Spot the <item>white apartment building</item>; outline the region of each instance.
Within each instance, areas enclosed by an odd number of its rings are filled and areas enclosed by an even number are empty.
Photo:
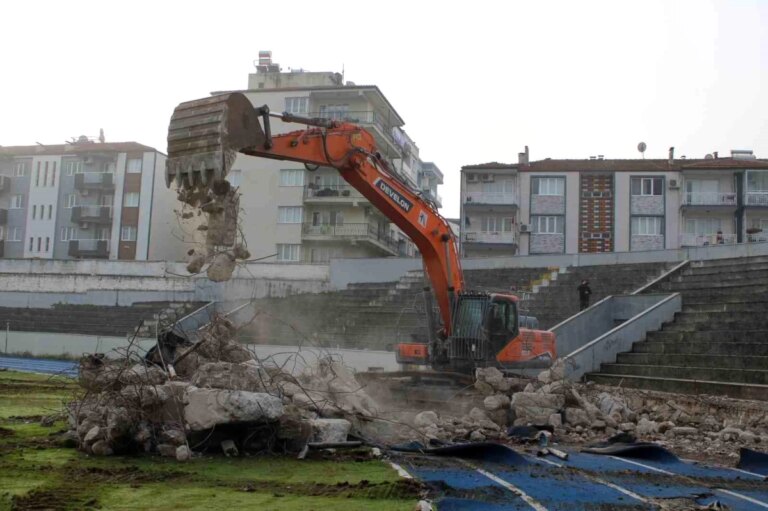
[[[268,160],[240,154],[227,179],[241,191],[242,230],[251,252],[256,257],[273,256],[277,262],[327,263],[331,258],[350,258],[400,256],[411,257],[417,255],[414,244],[359,193],[345,182],[334,168],[323,168],[310,172],[300,163]],[[271,62],[271,56],[262,54],[257,72],[250,75],[247,90],[242,91],[255,106],[267,105],[272,112],[288,112],[299,115],[344,120],[360,124],[374,136],[381,154],[391,162],[391,167],[410,185],[440,206],[437,186],[443,182],[443,175],[435,164],[420,162],[418,148],[403,129],[404,121],[380,90],[375,85],[355,85],[350,82],[342,83],[341,74],[326,72],[281,72],[278,65]],[[285,123],[272,118],[272,134],[302,129],[302,125]]]
[[[81,137],[67,144],[0,147],[0,257],[11,258],[74,259],[86,258],[147,260],[153,250],[150,240],[153,236],[162,246],[157,248],[155,258],[181,260],[184,255],[183,243],[169,235],[173,226],[175,193],[164,186],[165,155],[150,147],[133,142],[104,143]]]
[[[756,159],[751,151],[732,151],[731,157],[723,158],[714,153],[703,159],[674,159],[672,149],[668,160],[612,160],[599,157],[583,160],[559,160],[551,159],[529,162],[527,148],[516,164],[491,163],[463,166],[461,174],[461,245],[464,256],[488,256],[637,251],[667,249],[694,246],[768,241],[768,160]]]

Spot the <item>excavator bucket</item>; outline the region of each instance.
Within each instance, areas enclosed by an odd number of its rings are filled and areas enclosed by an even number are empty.
[[[178,186],[189,188],[211,188],[217,182],[224,180],[235,160],[238,150],[264,144],[266,137],[259,121],[259,113],[242,93],[231,93],[182,103],[176,107],[172,116],[168,132],[168,156],[166,164],[166,183],[169,187],[174,180]]]

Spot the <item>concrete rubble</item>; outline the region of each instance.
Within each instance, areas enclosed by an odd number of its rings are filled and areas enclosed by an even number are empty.
[[[102,356],[85,356],[81,362],[82,397],[69,407],[71,431],[67,434],[84,451],[101,456],[131,452],[154,452],[183,461],[200,451],[219,451],[233,457],[257,449],[301,454],[312,444],[345,444],[350,438],[376,444],[409,440],[446,442],[523,441],[515,431],[545,431],[559,444],[575,446],[601,440],[624,431],[644,441],[654,441],[690,457],[735,457],[739,446],[757,448],[768,445],[768,403],[714,397],[681,395],[568,382],[561,361],[534,378],[507,377],[496,368],[477,368],[471,393],[458,409],[454,398],[448,407],[405,409],[401,399],[387,401],[372,387],[364,387],[341,361],[321,357],[296,374],[255,358],[244,346],[235,342],[236,328],[227,320],[218,316],[201,333],[197,344],[173,340],[174,353],[160,347],[143,360],[111,362]]]
[[[234,339],[235,330],[228,320],[218,317],[201,334],[201,341],[194,345],[178,343],[174,354],[160,347],[142,360],[111,361],[100,355],[85,356],[81,361],[81,379],[82,395],[68,407],[70,430],[67,434],[81,450],[99,456],[137,452],[151,452],[185,461],[201,450],[218,450],[229,456],[236,456],[245,451],[266,448],[281,452],[298,452],[308,444],[342,444],[361,429],[361,419],[376,414],[376,404],[361,388],[350,371],[337,361],[322,358],[296,376],[256,358]],[[162,364],[153,364],[151,360],[163,360]]]
[[[558,443],[576,446],[602,440],[621,432],[629,433],[639,440],[655,442],[689,457],[710,458],[737,458],[740,446],[764,450],[768,445],[768,403],[730,399],[725,397],[672,394],[568,382],[564,377],[565,371],[560,361],[531,381],[506,377],[495,368],[477,369],[475,389],[487,397],[477,398],[483,405],[462,416],[425,411],[415,416],[412,424],[428,438],[443,441],[477,441],[506,439],[509,429],[517,426],[552,431]]]

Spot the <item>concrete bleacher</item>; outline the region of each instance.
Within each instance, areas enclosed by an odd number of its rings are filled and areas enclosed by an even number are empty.
[[[557,279],[550,282],[548,286],[541,288],[538,293],[530,295],[530,299],[525,305],[538,320],[541,328],[548,329],[579,312],[579,296],[577,288],[583,279],[588,280],[592,291],[590,305],[608,296],[631,292],[659,276],[667,267],[667,263],[641,263],[632,264],[569,267],[565,273],[558,274]]]
[[[308,341],[318,345],[371,349],[392,349],[397,342],[427,341],[425,308],[423,296],[424,278],[421,271],[411,271],[396,282],[350,284],[346,290],[309,295],[299,295],[283,298],[257,300],[257,307],[263,319],[258,319],[241,332],[241,341],[267,344],[294,344]],[[527,297],[520,305],[523,312],[539,318],[541,327],[548,328],[578,311],[578,298],[576,287],[584,275],[592,280],[596,300],[608,295],[635,289],[657,276],[667,266],[662,263],[569,268],[546,286],[533,293],[533,288],[558,269],[546,268],[513,268],[470,270],[464,272],[467,289],[514,293]]]
[[[204,303],[196,302],[175,303],[169,302],[144,302],[126,306],[69,305],[62,304],[49,308],[34,308],[0,307],[0,325],[13,331],[67,333],[87,335],[123,337],[137,333],[137,327],[144,325],[137,335],[151,337],[155,335],[155,324],[159,321],[172,321],[204,305]]]
[[[587,379],[600,383],[663,391],[725,395],[739,398],[768,400],[768,285],[768,256],[695,262],[669,281],[660,283],[648,291],[669,291],[682,293],[683,307],[672,322],[666,324],[658,331],[648,333],[645,341],[635,343],[631,352],[619,354],[615,363],[603,364],[599,372],[588,374]]]

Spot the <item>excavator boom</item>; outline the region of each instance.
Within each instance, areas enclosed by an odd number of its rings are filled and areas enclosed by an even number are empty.
[[[324,119],[303,118],[287,114],[272,114],[267,107],[254,108],[246,97],[238,92],[180,104],[175,111],[170,123],[168,140],[167,183],[174,181],[191,193],[202,193],[224,179],[231,168],[238,152],[259,157],[304,163],[308,169],[324,166],[336,168],[344,180],[357,190],[409,237],[419,249],[439,307],[445,333],[451,334],[453,301],[464,285],[455,237],[449,225],[432,204],[390,170],[385,160],[379,155],[373,136],[363,128],[354,124]],[[285,122],[294,122],[306,125],[307,129],[276,135],[270,133],[270,117],[276,117]]]

